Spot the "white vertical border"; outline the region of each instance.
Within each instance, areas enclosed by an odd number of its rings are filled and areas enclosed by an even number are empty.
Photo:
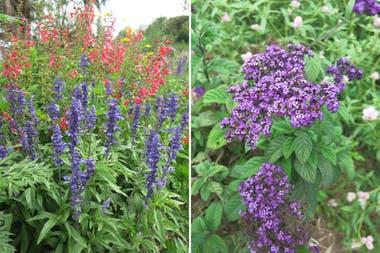
[[[188,225],[189,231],[188,230],[189,237],[189,253],[191,253],[191,247],[192,243],[191,238],[191,221],[192,210],[191,193],[192,189],[191,170],[192,172],[191,165],[192,145],[191,124],[192,115],[191,111],[192,107],[191,108],[192,103],[191,98],[192,100],[192,90],[191,69],[192,41],[192,19],[191,12],[192,0],[186,0],[190,2],[188,2],[189,28],[189,55],[188,59],[189,65],[189,72],[188,70],[189,79],[188,77],[189,82],[188,86],[189,90],[188,94],[189,108],[189,125],[188,123],[189,129],[189,157],[188,161],[189,177],[189,211],[188,209],[189,217],[189,227]]]

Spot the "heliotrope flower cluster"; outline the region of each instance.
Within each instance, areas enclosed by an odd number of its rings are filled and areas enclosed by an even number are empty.
[[[375,0],[356,0],[354,5],[353,10],[356,14],[360,15],[364,14],[370,16],[374,16],[380,13],[380,3]]]
[[[293,128],[298,128],[311,125],[314,121],[323,118],[322,106],[326,105],[329,111],[336,112],[339,107],[338,95],[343,91],[346,80],[360,79],[363,72],[354,66],[345,58],[340,59],[335,66],[329,67],[328,72],[334,76],[334,83],[326,82],[319,84],[307,80],[305,76],[305,56],[312,56],[313,52],[302,45],[288,45],[288,51],[276,45],[267,46],[266,51],[246,58],[243,67],[245,78],[242,84],[229,88],[237,105],[232,111],[230,117],[223,120],[221,124],[222,128],[229,128],[225,137],[229,142],[235,137],[241,140],[246,140],[251,147],[255,148],[260,135],[269,136],[274,116],[283,116],[288,117]]]
[[[240,212],[250,236],[249,248],[251,253],[295,253],[297,248],[307,243],[309,238],[308,234],[303,227],[303,222],[304,216],[299,202],[292,201],[288,198],[292,188],[283,169],[273,164],[266,163],[262,165],[258,173],[245,181],[240,185],[238,190],[246,207],[246,211]]]

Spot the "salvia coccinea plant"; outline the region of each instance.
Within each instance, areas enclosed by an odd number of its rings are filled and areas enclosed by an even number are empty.
[[[270,136],[274,117],[289,117],[292,128],[297,128],[309,126],[314,122],[323,118],[322,106],[326,106],[330,112],[336,112],[339,108],[338,96],[344,89],[348,81],[362,78],[362,71],[356,67],[345,58],[339,59],[336,65],[328,67],[327,73],[333,76],[333,82],[325,81],[319,84],[306,79],[305,72],[305,57],[312,56],[313,52],[308,48],[302,45],[290,45],[286,50],[277,45],[268,46],[264,53],[259,53],[246,58],[243,65],[245,79],[242,84],[229,88],[229,92],[233,94],[233,100],[238,104],[233,109],[230,117],[223,120],[221,124],[222,128],[228,128],[226,136],[228,142],[235,138],[246,141],[253,149],[261,135]]]
[[[306,244],[310,238],[305,221],[301,203],[297,201],[292,201],[290,197],[292,187],[287,176],[281,167],[268,163],[264,163],[256,175],[242,182],[238,190],[247,210],[240,212],[245,226],[250,236],[249,247],[251,253],[296,253],[298,248]]]

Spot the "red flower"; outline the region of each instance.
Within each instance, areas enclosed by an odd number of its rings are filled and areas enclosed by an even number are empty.
[[[188,135],[184,137],[183,140],[182,140],[185,145],[188,145],[189,144],[190,136]]]
[[[135,103],[137,104],[141,104],[142,102],[142,98],[138,97],[135,98]]]
[[[127,107],[128,107],[129,103],[129,102],[128,98],[126,101],[125,99],[124,106]]]
[[[60,125],[61,129],[65,131],[68,127],[68,123],[65,116],[63,116],[60,120]]]

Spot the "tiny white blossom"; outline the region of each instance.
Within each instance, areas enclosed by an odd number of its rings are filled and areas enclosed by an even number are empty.
[[[357,193],[358,201],[359,201],[362,208],[364,209],[366,203],[370,196],[371,195],[367,192],[364,192],[360,191],[358,192]]]
[[[337,201],[335,199],[331,199],[328,201],[328,205],[331,207],[337,207],[338,205]]]
[[[250,52],[248,52],[246,53],[241,55],[241,57],[243,60],[245,62],[253,56],[254,55]]]
[[[342,82],[345,83],[345,84],[349,82],[349,78],[345,75],[343,75],[343,79]]]
[[[362,113],[362,119],[365,121],[373,121],[378,119],[379,115],[379,113],[374,106],[370,106],[366,108],[365,108]]]
[[[370,235],[366,237],[362,237],[361,239],[361,243],[365,245],[366,246],[368,250],[370,250],[374,249],[373,242],[373,237]]]
[[[259,31],[261,30],[261,26],[258,24],[252,24],[250,27],[252,30]]]
[[[380,28],[380,17],[376,16],[375,16],[373,21],[373,25],[377,28]]]
[[[222,16],[222,21],[225,22],[230,22],[231,20],[231,18],[228,13],[224,13],[223,18]]]
[[[371,78],[375,81],[380,79],[380,75],[379,72],[376,71],[371,74]]]
[[[323,6],[321,9],[321,11],[325,14],[331,14],[332,13],[331,9],[327,6]]]
[[[295,18],[293,23],[293,27],[296,29],[300,28],[301,26],[302,28],[303,22],[302,17],[298,16],[296,17]]]
[[[300,7],[300,1],[296,0],[292,0],[290,4],[291,7],[295,9]]]
[[[351,202],[356,199],[356,193],[352,192],[348,192],[347,195],[346,199],[347,199],[348,202]]]

